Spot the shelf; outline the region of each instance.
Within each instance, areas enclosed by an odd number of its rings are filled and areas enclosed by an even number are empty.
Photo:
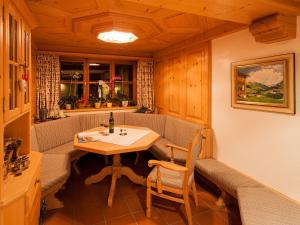
[[[42,154],[37,152],[31,151],[30,155],[29,153],[30,163],[29,168],[22,172],[22,175],[16,177],[12,175],[9,175],[7,179],[3,181],[3,197],[0,201],[0,207],[2,207],[6,205],[20,197],[24,195],[28,190],[33,181],[33,178],[37,172],[39,172]]]
[[[138,107],[136,106],[130,106],[128,107],[115,107],[107,108],[109,107],[93,108],[83,108],[68,110],[63,110],[65,114],[66,113],[81,112],[88,112],[92,111],[90,112],[99,111],[110,111],[119,110],[123,110],[138,109]]]

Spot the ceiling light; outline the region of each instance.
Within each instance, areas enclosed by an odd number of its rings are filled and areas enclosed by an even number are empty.
[[[95,63],[89,63],[90,66],[99,66],[101,64]]]
[[[133,42],[138,39],[133,33],[127,32],[122,32],[113,30],[108,32],[103,32],[99,33],[97,38],[105,42],[116,43],[126,43]]]

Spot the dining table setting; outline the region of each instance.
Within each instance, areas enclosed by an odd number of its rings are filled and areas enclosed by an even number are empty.
[[[121,154],[126,153],[144,151],[148,150],[160,136],[160,135],[148,128],[144,127],[125,125],[113,126],[113,130],[106,126],[98,127],[75,134],[74,139],[74,148],[84,151],[90,152],[107,156],[112,155],[113,159],[112,165],[105,166],[99,173],[90,176],[85,180],[85,184],[90,185],[102,181],[106,176],[111,175],[111,184],[108,199],[108,206],[112,206],[116,187],[117,179],[121,178],[123,175],[127,177],[134,183],[142,185],[146,185],[146,178],[137,174],[129,167],[121,165]]]

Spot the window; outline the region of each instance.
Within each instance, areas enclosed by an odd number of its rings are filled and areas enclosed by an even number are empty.
[[[76,96],[80,99],[80,107],[89,107],[89,99],[101,97],[103,101],[111,97],[115,106],[118,106],[120,99],[125,97],[130,100],[131,104],[135,104],[136,96],[135,80],[136,76],[135,67],[135,62],[103,62],[86,60],[70,61],[65,60],[61,62],[61,97]],[[103,85],[99,86],[99,80]]]

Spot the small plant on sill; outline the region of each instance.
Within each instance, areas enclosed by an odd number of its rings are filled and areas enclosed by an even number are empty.
[[[60,109],[73,109],[78,108],[78,104],[79,98],[76,96],[63,96],[65,97],[61,97],[58,103],[60,107]]]

